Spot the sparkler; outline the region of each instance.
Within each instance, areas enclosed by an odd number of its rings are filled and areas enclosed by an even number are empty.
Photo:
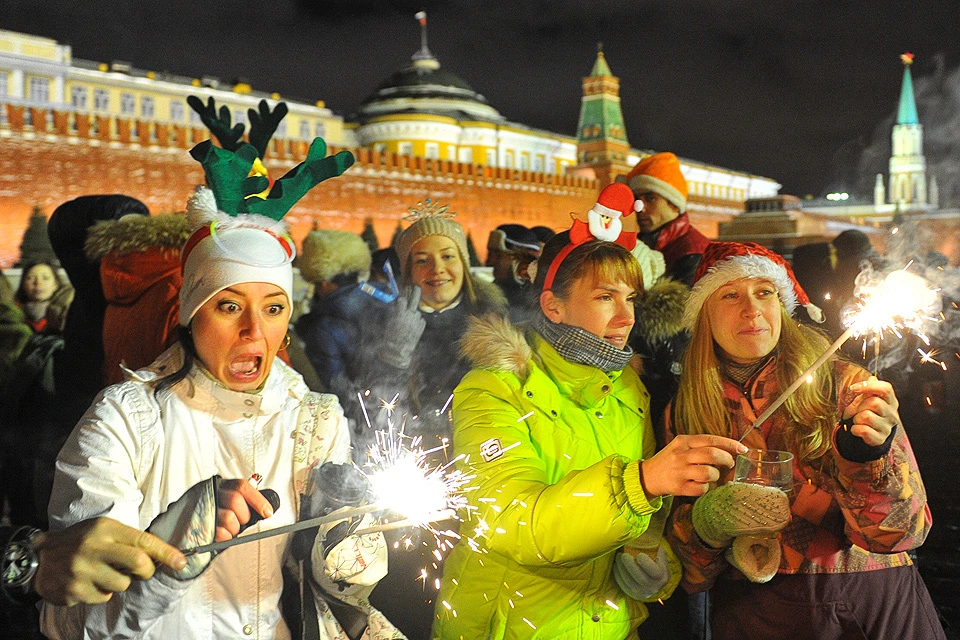
[[[908,263],[902,270],[895,271],[882,278],[876,278],[869,270],[859,274],[856,294],[859,299],[855,308],[844,314],[842,321],[847,328],[821,356],[809,367],[780,395],[768,407],[740,437],[740,441],[772,415],[805,381],[812,380],[813,373],[831,357],[850,337],[873,334],[876,340],[875,349],[879,351],[879,341],[886,330],[901,338],[905,330],[911,330],[929,345],[929,339],[922,331],[925,322],[936,322],[940,304],[939,289],[929,289],[926,279],[906,271],[912,264]]]
[[[439,447],[423,450],[420,436],[410,437],[395,428],[392,418],[399,394],[389,401],[381,400],[381,409],[387,411],[389,428],[385,431],[377,431],[374,445],[368,453],[369,460],[365,474],[370,482],[374,497],[371,503],[360,507],[339,510],[327,515],[223,541],[183,550],[184,555],[221,551],[233,546],[333,523],[376,512],[392,512],[402,515],[400,520],[383,523],[356,531],[351,535],[363,535],[408,527],[422,527],[437,537],[438,547],[442,547],[441,538],[458,536],[454,532],[435,530],[430,523],[453,518],[459,508],[469,508],[461,490],[471,477],[452,467],[461,457],[436,465],[431,465],[428,460],[431,454],[446,449],[448,443],[445,439]],[[364,405],[363,412],[370,429],[369,417]],[[358,392],[358,397],[363,407],[363,397]]]

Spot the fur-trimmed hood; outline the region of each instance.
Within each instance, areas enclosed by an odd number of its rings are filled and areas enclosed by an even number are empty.
[[[510,322],[507,318],[492,313],[470,318],[467,329],[460,341],[460,355],[470,361],[474,367],[491,370],[503,370],[512,372],[521,379],[525,379],[529,372],[529,363],[532,356],[532,349],[520,328]]]
[[[99,221],[89,229],[85,245],[85,253],[90,260],[98,261],[108,254],[122,255],[135,252],[140,252],[155,248],[168,249],[179,251],[194,230],[185,214],[170,214],[147,217],[140,216],[116,220]]]
[[[652,346],[670,339],[683,330],[683,315],[686,302],[689,297],[691,288],[684,284],[666,277],[661,279],[641,296],[636,309],[636,322],[633,332]]]

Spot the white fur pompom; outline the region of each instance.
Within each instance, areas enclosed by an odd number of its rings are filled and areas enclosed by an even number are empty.
[[[254,214],[246,214],[230,215],[218,209],[215,197],[212,190],[204,186],[198,186],[193,194],[189,199],[187,205],[188,220],[193,228],[205,226],[214,221],[217,221],[217,228],[246,227],[254,227],[264,229],[276,234],[281,235],[287,233],[287,225],[282,221],[277,221],[265,216]]]
[[[204,186],[197,186],[194,193],[189,199],[187,205],[187,210],[188,218],[192,226],[196,228],[203,226],[218,218],[218,211],[215,197],[212,191]]]

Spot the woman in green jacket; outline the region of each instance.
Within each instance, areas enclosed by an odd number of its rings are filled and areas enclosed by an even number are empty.
[[[639,266],[625,247],[577,234],[573,243],[569,231],[558,235],[544,247],[535,284],[541,289],[540,312],[527,334],[503,320],[476,319],[461,344],[476,365],[453,394],[454,449],[475,479],[467,496],[474,509],[460,527],[461,540],[447,559],[437,605],[433,636],[444,639],[557,638],[631,638],[647,613],[641,601],[667,597],[679,581],[679,565],[657,531],[648,554],[622,550],[646,531],[652,518],[669,510],[669,495],[701,495],[720,474],[718,467],[732,467],[734,454],[743,449],[736,441],[716,436],[694,436],[674,441],[657,455],[649,415],[649,395],[631,366],[627,337],[634,322],[633,300],[643,286]]]

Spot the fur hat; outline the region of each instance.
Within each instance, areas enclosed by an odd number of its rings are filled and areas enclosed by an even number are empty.
[[[189,238],[182,249],[180,258],[183,271],[183,283],[180,293],[180,325],[187,326],[200,307],[218,292],[232,285],[249,282],[273,283],[285,292],[289,303],[293,302],[293,275],[291,263],[295,255],[295,244],[286,233],[285,224],[262,216],[247,214],[231,216],[218,211],[212,192],[204,187],[199,187],[187,205],[191,223],[201,225]]]
[[[710,242],[705,249],[699,266],[696,272],[690,296],[685,306],[683,323],[686,328],[692,329],[704,303],[718,288],[732,281],[744,278],[763,278],[769,280],[777,287],[779,297],[788,314],[792,314],[798,303],[806,309],[811,318],[818,322],[824,321],[822,311],[813,304],[797,280],[790,266],[782,256],[760,245],[749,242]]]
[[[648,156],[640,161],[626,176],[626,182],[635,194],[647,192],[652,192],[658,194],[677,207],[682,214],[686,211],[688,191],[688,184],[680,169],[679,159],[674,153],[664,152]]]
[[[409,209],[410,215],[404,217],[405,220],[412,220],[413,224],[399,234],[395,243],[396,250],[402,271],[406,273],[410,251],[416,242],[428,236],[437,235],[449,238],[457,246],[464,264],[469,264],[469,256],[466,237],[463,227],[452,219],[456,214],[448,211],[446,204],[441,206],[427,198],[425,202]]]
[[[368,278],[372,260],[369,247],[359,235],[345,231],[329,229],[312,230],[304,239],[298,264],[302,277],[310,283],[328,282],[338,275],[356,273],[360,281]]]

